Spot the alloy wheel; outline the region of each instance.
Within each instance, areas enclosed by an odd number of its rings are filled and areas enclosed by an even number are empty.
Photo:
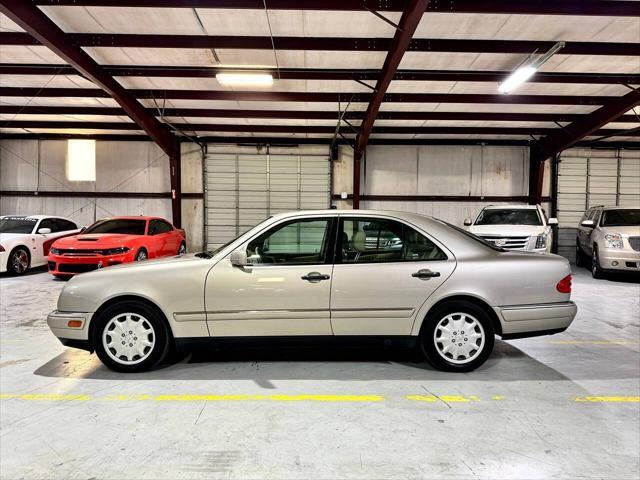
[[[29,261],[28,254],[23,250],[17,250],[13,255],[12,260],[12,264],[13,268],[16,273],[24,273],[28,269]]]
[[[156,339],[155,330],[149,321],[144,317],[135,313],[123,313],[115,316],[108,321],[103,331],[102,338],[103,345],[106,352],[113,360],[123,365],[135,365],[145,360],[152,353]]]
[[[460,365],[468,363],[472,361],[480,355],[485,343],[485,332],[480,322],[470,314],[460,312],[447,315],[438,322],[434,331],[434,341],[438,354],[450,363]]]

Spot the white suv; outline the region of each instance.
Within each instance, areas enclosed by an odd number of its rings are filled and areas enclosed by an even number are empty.
[[[491,205],[484,208],[473,222],[469,217],[463,222],[470,232],[500,247],[510,250],[529,251],[543,253],[550,252],[552,237],[551,225],[557,225],[557,219],[553,218],[548,219],[540,205]]]

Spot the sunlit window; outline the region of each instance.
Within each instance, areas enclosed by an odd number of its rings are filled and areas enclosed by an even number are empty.
[[[66,176],[69,181],[96,181],[96,167],[95,140],[84,140],[70,139],[68,141],[66,163]]]

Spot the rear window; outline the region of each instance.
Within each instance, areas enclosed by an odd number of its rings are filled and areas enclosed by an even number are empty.
[[[481,212],[474,225],[542,225],[541,219],[538,213],[537,209],[486,209]]]
[[[27,234],[32,233],[33,229],[37,223],[37,219],[32,218],[18,217],[6,217],[0,219],[0,233],[4,233]]]
[[[112,234],[143,235],[145,234],[146,220],[124,219],[111,219],[109,220],[102,220],[97,222],[85,230],[85,234],[111,233]]]
[[[604,211],[601,225],[606,227],[611,226],[636,226],[640,225],[640,209],[622,209],[620,210],[608,210]]]

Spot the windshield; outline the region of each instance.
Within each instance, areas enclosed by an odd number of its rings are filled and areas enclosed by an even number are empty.
[[[238,236],[224,244],[218,247],[213,250],[201,252],[195,255],[202,258],[211,258],[215,255],[234,242],[244,236],[252,232],[272,218],[272,215],[266,219],[258,223],[253,227],[245,231]]]
[[[476,220],[475,225],[536,225],[534,226],[542,225],[542,222],[538,213],[537,209],[513,209],[506,208],[502,209],[486,209],[481,212]]]
[[[95,234],[102,233],[136,235],[145,235],[146,220],[126,219],[111,219],[109,220],[100,220],[85,230],[84,234]]]
[[[0,219],[0,233],[31,234],[37,222],[37,219],[24,217],[5,217]]]
[[[601,224],[603,226],[636,226],[640,225],[640,209],[622,209],[620,210],[607,210],[603,212],[603,218]]]

